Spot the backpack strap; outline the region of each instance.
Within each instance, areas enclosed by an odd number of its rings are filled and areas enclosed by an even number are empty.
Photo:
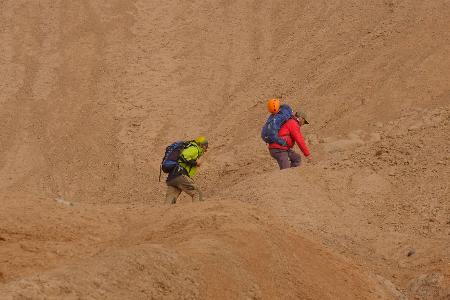
[[[166,155],[165,154],[160,164],[159,173],[159,180],[157,181],[161,182],[162,169],[162,165],[164,161]]]

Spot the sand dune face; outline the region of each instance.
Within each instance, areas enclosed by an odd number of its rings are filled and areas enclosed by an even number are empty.
[[[321,246],[303,238],[299,234],[265,213],[250,205],[234,201],[225,203],[190,204],[169,209],[165,208],[148,209],[144,206],[129,208],[121,206],[103,213],[82,205],[71,210],[80,216],[74,218],[65,216],[71,227],[89,223],[88,219],[106,215],[114,220],[101,220],[95,231],[82,226],[83,236],[73,236],[68,242],[47,231],[31,233],[42,235],[58,243],[58,249],[51,252],[47,259],[54,267],[34,265],[40,275],[32,275],[31,271],[20,270],[30,275],[14,274],[21,280],[13,280],[4,284],[0,290],[3,295],[19,295],[32,298],[53,297],[136,298],[143,297],[204,299],[217,298],[273,298],[334,299],[339,297],[368,299],[389,298],[383,288],[360,269],[324,250]],[[40,245],[28,246],[27,250],[39,252],[45,247],[52,248],[49,241],[42,241]],[[24,238],[19,242],[23,248],[30,243]],[[30,259],[29,255],[21,257],[21,262]],[[96,254],[87,252],[90,247]],[[52,219],[58,226],[62,224]],[[38,224],[45,228],[45,223]],[[128,224],[123,223],[127,218]]]
[[[394,298],[445,299],[450,296],[450,215],[448,182],[450,157],[449,119],[450,115],[450,6],[448,1],[266,1],[173,1],[163,4],[152,1],[48,1],[0,1],[0,184],[2,208],[0,212],[0,293],[6,297],[157,298],[353,299]],[[316,161],[296,169],[279,172],[258,135],[266,116],[265,100],[274,96],[308,111],[312,123],[303,129]],[[175,207],[163,206],[164,183],[158,183],[159,165],[164,147],[174,140],[192,138],[201,134],[210,138],[210,148],[196,179],[209,203],[190,204],[185,195]]]

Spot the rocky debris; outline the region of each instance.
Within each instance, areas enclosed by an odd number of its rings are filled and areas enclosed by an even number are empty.
[[[364,144],[364,143],[365,142],[358,138],[353,138],[355,139],[343,139],[328,143],[324,145],[324,148],[326,152],[331,153],[339,152],[355,148]]]
[[[390,291],[393,296],[395,296],[396,299],[401,300],[405,300],[407,299],[405,295],[396,287],[394,283],[387,279],[379,275],[375,275],[374,277],[388,290]]]
[[[443,274],[439,273],[431,273],[429,274],[423,274],[414,279],[409,282],[408,287],[408,294],[411,299],[430,299],[445,300],[450,299],[450,289],[445,283],[445,278]]]
[[[72,202],[68,201],[65,200],[64,197],[60,196],[60,197],[55,198],[55,201],[60,204],[62,204],[68,206],[74,206],[74,204]]]

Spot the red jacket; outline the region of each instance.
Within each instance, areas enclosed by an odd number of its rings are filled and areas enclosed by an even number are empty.
[[[277,149],[288,150],[295,146],[295,141],[305,156],[309,156],[310,152],[306,144],[303,136],[301,132],[299,123],[296,119],[292,118],[283,124],[278,133],[278,135],[282,138],[287,142],[287,146],[282,146],[276,143],[269,144],[269,148],[273,148]]]

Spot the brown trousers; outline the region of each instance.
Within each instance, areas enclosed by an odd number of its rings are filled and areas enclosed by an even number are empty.
[[[192,197],[192,201],[203,201],[201,192],[195,184],[193,180],[189,177],[185,175],[180,175],[166,182],[167,186],[166,197],[166,202],[169,204],[175,204],[178,198],[182,191],[183,191]]]

